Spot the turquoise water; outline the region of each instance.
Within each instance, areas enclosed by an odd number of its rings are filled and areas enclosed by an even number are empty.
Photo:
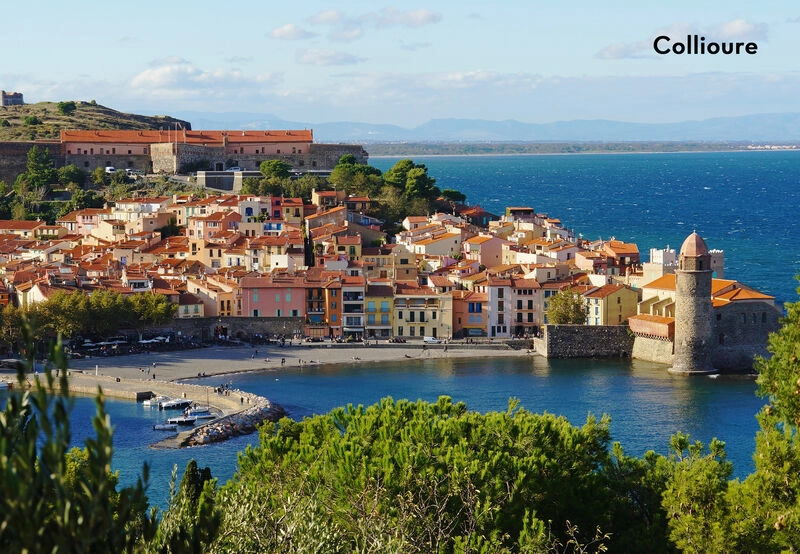
[[[585,422],[588,415],[610,414],[613,440],[621,442],[628,454],[638,456],[651,449],[666,455],[669,437],[678,430],[706,443],[715,437],[725,441],[738,477],[751,473],[757,411],[765,403],[754,395],[754,381],[742,378],[673,377],[661,365],[636,361],[548,360],[535,356],[530,358],[435,359],[414,363],[353,364],[308,366],[302,370],[270,371],[230,376],[234,387],[264,395],[285,408],[294,420],[325,412],[348,403],[370,405],[385,397],[435,402],[440,395],[447,395],[478,412],[507,410],[509,398],[519,398],[521,407],[536,413],[546,412],[564,415],[576,426]],[[145,459],[151,464],[151,501],[165,505],[170,474],[175,463],[181,471],[192,457],[224,481],[236,471],[236,453],[257,440],[256,434],[212,446],[178,450],[154,450],[147,446],[164,435],[151,429],[153,423],[161,420],[165,414],[133,403],[109,399],[106,404],[116,430],[114,467],[120,470],[123,484],[134,481]],[[77,400],[73,418],[74,437],[81,437],[91,433],[92,400],[84,398]]]
[[[559,219],[586,238],[616,238],[637,243],[645,261],[650,248],[679,247],[686,236],[696,229],[711,247],[726,250],[726,278],[739,280],[775,296],[780,303],[797,300],[795,275],[800,273],[800,233],[796,213],[800,203],[800,152],[746,152],[742,153],[446,157],[415,157],[416,163],[425,163],[440,188],[456,188],[468,195],[468,200],[499,214],[506,205],[527,205]],[[588,413],[612,415],[611,433],[632,456],[650,449],[666,454],[669,436],[679,430],[707,443],[713,436],[725,441],[738,477],[751,473],[756,425],[754,415],[765,402],[754,395],[755,383],[743,379],[670,377],[663,366],[631,361],[548,361],[535,357],[530,360],[436,360],[410,364],[403,362],[375,365],[318,366],[284,373],[260,373],[233,376],[233,386],[258,393],[284,406],[292,417],[300,418],[346,404],[373,404],[384,396],[432,401],[445,394],[477,411],[506,410],[509,397],[518,397],[526,410],[566,415],[576,426],[584,422]],[[134,481],[144,459],[152,463],[151,501],[163,506],[167,496],[167,483],[174,463],[182,470],[192,457],[224,481],[236,470],[236,453],[257,437],[240,437],[224,444],[179,451],[156,451],[147,446],[161,435],[151,430],[152,422],[161,415],[131,403],[108,400],[108,408],[115,426],[115,462],[123,483]],[[78,400],[73,418],[75,438],[91,435],[90,419],[94,405],[87,399]],[[371,159],[372,165],[387,170],[398,158]]]

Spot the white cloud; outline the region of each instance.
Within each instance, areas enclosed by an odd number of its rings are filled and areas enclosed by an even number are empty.
[[[346,52],[318,49],[302,49],[297,51],[296,56],[296,61],[301,64],[322,66],[337,65],[347,65],[356,64],[366,60]]]
[[[416,28],[440,22],[442,18],[442,14],[425,9],[413,10],[399,10],[389,7],[376,12],[370,12],[355,16],[350,16],[339,10],[328,10],[320,12],[305,20],[311,25],[331,27],[328,36],[330,40],[341,42],[351,42],[364,36],[366,27],[375,28],[401,27]]]
[[[726,22],[712,28],[708,32],[708,39],[712,38],[718,40],[766,40],[768,33],[768,25],[764,23],[753,23],[741,18]]]
[[[325,10],[327,11],[320,12],[309,18],[308,17],[308,22],[315,25],[338,25],[345,19],[344,15],[338,10]]]
[[[442,18],[441,13],[431,11],[426,9],[412,10],[398,10],[392,7],[382,8],[376,18],[376,24],[383,27],[394,26],[401,26],[415,28],[431,24],[439,23]]]
[[[342,26],[331,31],[328,37],[332,40],[342,42],[351,42],[363,36],[363,29],[360,25],[356,24],[351,26]]]
[[[207,70],[201,69],[180,58],[168,58],[167,63],[146,69],[135,75],[125,87],[125,96],[144,94],[157,100],[183,99],[212,100],[220,98],[231,100],[257,95],[274,87],[282,81],[282,75],[278,73],[265,73],[252,77],[245,76],[241,71],[225,69]]]
[[[284,40],[301,40],[315,37],[317,33],[310,32],[303,29],[292,23],[289,23],[271,30],[268,36],[275,39]]]

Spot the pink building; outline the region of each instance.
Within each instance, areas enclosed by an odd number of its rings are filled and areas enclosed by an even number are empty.
[[[281,273],[277,273],[258,277],[246,277],[242,279],[240,286],[242,301],[242,315],[246,317],[306,317],[306,284],[303,276]]]

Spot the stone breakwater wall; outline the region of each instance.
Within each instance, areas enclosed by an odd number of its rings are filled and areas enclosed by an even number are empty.
[[[629,358],[633,349],[634,337],[629,331],[627,325],[619,326],[554,325],[546,325],[543,338],[534,339],[536,352],[547,358]]]
[[[224,441],[232,437],[253,433],[259,425],[267,421],[277,421],[287,414],[282,407],[272,404],[265,398],[250,394],[236,391],[236,395],[245,398],[251,407],[236,413],[217,419],[179,435],[178,447],[199,446]]]

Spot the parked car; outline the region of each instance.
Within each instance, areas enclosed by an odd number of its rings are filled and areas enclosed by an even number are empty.
[[[243,168],[236,166],[232,167],[230,167],[225,171],[232,172],[241,172]]]
[[[105,169],[105,173],[107,173],[112,174],[116,172],[116,168],[112,166],[107,166],[103,169]]]
[[[427,344],[439,344],[443,341],[434,337],[428,336],[423,337],[423,342]]]

